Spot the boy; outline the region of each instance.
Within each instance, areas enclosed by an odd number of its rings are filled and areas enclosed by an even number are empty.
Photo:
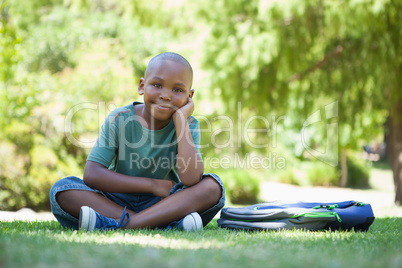
[[[135,102],[111,112],[103,126],[99,137],[88,157],[83,180],[75,177],[67,177],[55,183],[50,191],[52,212],[60,223],[65,227],[90,231],[97,229],[173,228],[183,230],[200,230],[213,218],[224,205],[224,186],[219,177],[214,174],[204,174],[203,164],[197,147],[200,141],[198,120],[191,116],[194,110],[192,82],[193,74],[191,66],[185,58],[178,54],[169,52],[157,55],[149,62],[144,77],[139,80],[138,93],[144,96],[144,103]]]

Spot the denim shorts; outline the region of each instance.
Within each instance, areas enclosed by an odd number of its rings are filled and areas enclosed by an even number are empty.
[[[56,182],[52,187],[50,191],[50,200],[52,213],[64,228],[78,229],[78,219],[63,210],[57,202],[56,199],[56,193],[68,190],[82,190],[95,192],[111,200],[119,205],[137,213],[150,207],[160,201],[162,198],[149,194],[142,194],[144,195],[125,193],[113,193],[105,192],[90,188],[85,184],[83,180],[77,177],[71,176],[62,179]],[[222,181],[217,175],[210,173],[203,175],[201,179],[205,178],[206,176],[210,176],[218,182],[222,190],[222,195],[218,203],[200,214],[205,227],[223,207],[225,203],[225,189]],[[181,182],[173,186],[169,194],[169,196],[186,188]]]

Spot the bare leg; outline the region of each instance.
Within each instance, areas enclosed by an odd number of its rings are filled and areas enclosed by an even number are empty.
[[[220,185],[212,178],[206,177],[199,183],[165,198],[151,207],[134,215],[133,216],[124,228],[129,229],[146,228],[144,227],[153,228],[163,226],[168,224],[175,220],[179,220],[188,214],[195,212],[202,212],[218,203],[219,199],[221,198],[222,192]]]
[[[78,218],[80,213],[80,208],[83,206],[88,206],[90,207],[102,215],[109,218],[120,219],[122,215],[124,208],[118,205],[112,201],[101,195],[97,193],[89,191],[81,190],[68,190],[60,192],[56,195],[56,200],[62,209],[74,217]],[[135,212],[125,209],[131,216],[135,214]]]
[[[188,214],[195,212],[202,212],[217,204],[222,194],[221,186],[211,177],[205,177],[201,182],[191,187],[184,189],[179,192],[165,198],[149,208],[138,213],[129,210],[125,210],[130,214],[130,219],[124,229],[153,228],[167,225],[173,221],[179,220]],[[81,206],[88,206],[90,207],[105,217],[112,218],[119,220],[123,212],[124,208],[116,204],[112,201],[97,193],[83,190],[67,190],[57,194],[56,199],[61,208],[78,219]]]

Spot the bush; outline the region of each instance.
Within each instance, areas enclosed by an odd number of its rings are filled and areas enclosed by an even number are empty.
[[[347,157],[347,186],[349,187],[368,188],[369,186],[369,168],[363,159],[360,159],[352,155]]]
[[[11,208],[20,208],[26,205],[25,199],[18,195],[23,192],[25,186],[21,184],[21,178],[25,178],[26,174],[27,159],[17,153],[17,146],[10,142],[6,141],[0,141],[0,210],[3,210]]]
[[[302,185],[301,181],[300,183],[300,178],[297,177],[293,169],[290,168],[282,171],[278,174],[278,178],[279,182],[289,184],[298,185]]]
[[[10,142],[6,141],[0,143],[0,210],[18,210],[22,208],[27,207],[37,210],[50,210],[49,194],[49,190],[54,183],[61,178],[70,175],[78,175],[82,174],[82,170],[73,158],[69,156],[61,160],[54,149],[35,144],[28,153],[18,152],[17,146]]]
[[[260,191],[260,181],[257,176],[254,176],[252,171],[236,169],[225,169],[218,173],[221,178],[224,184],[226,192],[226,198],[230,200],[232,203],[241,204],[249,204],[257,202]]]
[[[340,165],[336,168],[321,162],[312,162],[311,166],[307,170],[307,177],[311,185],[322,186],[329,186],[334,185],[339,186],[341,179],[341,167]],[[369,187],[369,168],[363,159],[359,159],[359,158],[352,154],[347,156],[347,187],[365,188]]]
[[[307,173],[307,177],[310,184],[316,186],[325,186],[338,185],[339,183],[340,178],[339,173],[337,169],[329,165],[322,162],[313,162],[310,168],[308,168]]]
[[[56,9],[54,13],[49,14],[41,19],[42,23],[31,27],[29,36],[24,41],[22,44],[23,58],[27,68],[31,72],[39,72],[45,70],[47,70],[53,73],[61,72],[65,67],[74,67],[76,63],[72,56],[72,52],[79,42],[79,27],[75,28],[70,26],[74,18],[66,12],[61,10]]]

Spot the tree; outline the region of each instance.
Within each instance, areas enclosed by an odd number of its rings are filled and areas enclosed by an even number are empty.
[[[204,66],[213,71],[211,87],[219,90],[229,113],[235,112],[233,108],[240,101],[252,104],[255,114],[264,115],[269,109],[278,112],[291,111],[300,118],[306,118],[319,107],[336,100],[339,130],[339,150],[361,146],[361,142],[376,136],[382,131],[381,127],[388,116],[388,145],[391,165],[394,175],[396,193],[395,202],[402,205],[402,111],[402,92],[399,87],[402,83],[402,59],[401,42],[402,30],[399,24],[402,19],[402,4],[395,0],[373,1],[329,1],[324,0],[284,1],[210,0],[198,13],[211,24],[211,35],[205,46]],[[301,128],[303,119],[295,125]]]

